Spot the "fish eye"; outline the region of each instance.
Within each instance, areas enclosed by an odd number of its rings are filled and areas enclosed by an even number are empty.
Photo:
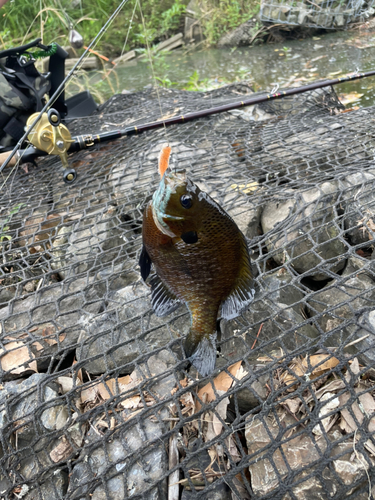
[[[192,204],[192,200],[191,196],[187,195],[182,195],[180,199],[180,202],[183,208],[187,209],[191,208]]]

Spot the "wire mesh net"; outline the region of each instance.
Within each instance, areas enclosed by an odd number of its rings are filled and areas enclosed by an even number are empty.
[[[214,116],[106,144],[69,156],[80,177],[71,187],[63,183],[60,160],[52,157],[18,169],[8,180],[1,195],[0,332],[1,379],[0,398],[0,499],[150,499],[365,499],[374,497],[375,419],[375,303],[374,260],[375,212],[374,113],[372,108],[346,111],[330,88]],[[203,380],[184,358],[183,342],[191,323],[185,305],[162,319],[151,310],[150,291],[138,274],[143,209],[158,185],[157,156],[166,139],[171,143],[176,164],[233,217],[249,243],[256,286],[255,302],[237,319],[218,321],[218,352],[215,373]],[[100,132],[160,118],[157,94],[152,90],[113,97],[92,117],[70,123],[71,134]],[[252,91],[244,83],[205,93],[162,90],[159,98],[166,117],[236,100]]]
[[[349,24],[355,22],[365,22],[375,14],[374,4],[373,0],[366,1],[364,0],[320,0],[314,1],[306,0],[297,2],[288,0],[262,0],[261,4],[260,15],[261,21],[294,26],[299,26],[328,29],[333,29],[344,28]]]

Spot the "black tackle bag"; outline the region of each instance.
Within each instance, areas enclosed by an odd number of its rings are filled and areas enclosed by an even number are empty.
[[[65,60],[68,56],[67,52],[56,43],[47,46],[41,45],[41,38],[29,43],[29,44],[18,47],[0,51],[0,152],[12,149],[24,134],[26,122],[30,115],[41,110],[48,100],[48,95],[51,96],[63,82],[65,75]],[[65,101],[64,91],[62,91],[52,107],[60,113],[62,119],[86,116],[96,110],[97,106],[88,91],[82,92]],[[49,57],[48,72],[41,74],[35,66],[36,57]]]

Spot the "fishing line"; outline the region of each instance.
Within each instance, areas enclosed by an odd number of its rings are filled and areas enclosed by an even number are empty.
[[[119,59],[123,56],[130,32],[134,18],[135,14],[135,11],[139,0],[136,0],[133,10],[132,15],[130,20],[128,29],[126,37]],[[109,76],[116,67],[117,66],[117,62],[116,65],[111,68],[103,78],[103,79],[109,77]]]
[[[44,106],[28,129],[25,132],[1,167],[0,168],[0,174],[21,147],[23,142],[27,139],[27,137],[41,118],[42,116],[53,104],[65,89],[65,85],[71,79],[78,67],[80,67],[85,59],[89,54],[89,50],[93,49],[115,19],[125,5],[130,0],[122,0],[121,3],[103,26],[73,67],[60,85]],[[12,173],[19,167],[20,156],[17,160],[16,164],[13,168],[8,176],[0,187],[0,192]]]
[[[144,29],[147,51],[150,63],[151,70],[155,85],[161,117],[160,117],[163,124],[165,133],[168,142],[168,146],[170,143],[166,125],[163,119],[164,113],[163,113],[161,101],[159,93],[159,87],[157,83],[153,65],[152,60],[151,52],[149,44],[146,30],[145,23],[141,6],[141,2],[139,0],[139,8],[141,16],[143,28]]]

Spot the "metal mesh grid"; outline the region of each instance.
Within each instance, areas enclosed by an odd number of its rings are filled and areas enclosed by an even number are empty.
[[[73,186],[64,185],[58,159],[42,159],[37,167],[19,168],[4,187],[0,201],[1,239],[0,287],[1,377],[0,402],[0,499],[180,499],[368,499],[374,483],[374,363],[375,308],[374,257],[375,210],[374,115],[372,107],[345,113],[332,88],[170,127],[166,132],[179,167],[187,169],[189,177],[225,208],[248,238],[256,280],[256,295],[252,306],[236,320],[220,321],[216,373],[202,381],[184,360],[182,342],[189,329],[189,316],[184,306],[165,318],[157,318],[151,310],[149,289],[139,278],[138,262],[143,208],[158,186],[157,159],[166,131],[156,130],[121,140],[69,157],[80,176]],[[100,131],[159,118],[160,112],[155,90],[113,97],[96,115],[69,124],[73,134]],[[164,114],[180,114],[233,100],[251,91],[245,83],[202,94],[162,90],[160,98]],[[168,488],[168,481],[178,489],[175,497]]]
[[[260,15],[261,21],[296,26],[300,26],[316,28],[331,29],[344,28],[349,24],[355,22],[364,22],[375,14],[374,4],[373,0],[347,0],[343,1],[339,0],[315,0],[314,2],[309,0],[300,1],[276,0],[262,0],[261,4]]]

